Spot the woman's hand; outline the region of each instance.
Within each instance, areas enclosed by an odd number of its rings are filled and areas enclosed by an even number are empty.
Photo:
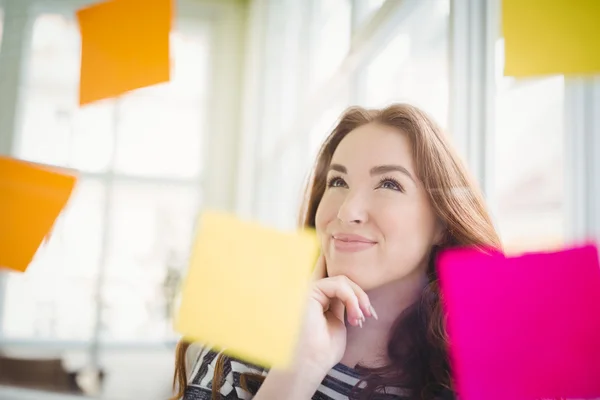
[[[313,281],[310,288],[308,302],[303,329],[299,343],[297,358],[299,362],[310,365],[325,374],[342,359],[346,346],[346,331],[345,318],[349,324],[361,327],[367,317],[376,317],[366,293],[355,283],[345,276],[327,277],[324,257],[320,256],[313,274]]]
[[[303,329],[301,333],[295,360],[291,368],[283,370],[271,369],[254,399],[259,400],[274,400],[284,398],[291,400],[300,400],[311,399],[326,375],[343,357],[346,346],[346,333],[345,316],[350,324],[361,327],[366,317],[376,317],[366,294],[360,287],[345,276],[327,277],[325,261],[322,255],[315,268],[309,293]]]

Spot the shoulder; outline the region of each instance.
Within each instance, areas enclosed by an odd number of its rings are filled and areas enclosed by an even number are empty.
[[[219,391],[225,399],[249,399],[252,397],[250,393],[243,389],[240,380],[242,374],[256,374],[265,376],[267,371],[252,364],[241,361],[224,355],[223,353],[205,347],[198,350],[194,364],[188,379],[188,385],[185,392],[184,400],[198,400],[211,399],[213,385],[220,387]],[[220,371],[220,382],[214,382],[215,375],[217,370]]]

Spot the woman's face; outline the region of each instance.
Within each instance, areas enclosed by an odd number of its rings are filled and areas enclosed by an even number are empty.
[[[329,276],[345,275],[367,291],[415,273],[425,273],[428,255],[433,245],[441,240],[443,231],[435,215],[426,192],[416,175],[410,140],[406,134],[392,127],[371,123],[360,127],[349,133],[341,142],[334,153],[327,177],[327,187],[316,213],[316,227],[325,257]]]

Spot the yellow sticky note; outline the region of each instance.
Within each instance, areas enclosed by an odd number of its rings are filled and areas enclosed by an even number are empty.
[[[201,218],[187,277],[183,287],[181,304],[175,325],[177,331],[188,339],[212,345],[225,351],[229,354],[259,365],[285,367],[291,360],[301,326],[306,298],[307,285],[318,254],[318,243],[314,232],[304,231],[285,233],[250,222],[242,221],[231,215],[207,211]]]
[[[77,16],[81,33],[81,67],[79,101],[81,105],[108,98],[115,97],[132,90],[168,81],[170,80],[169,39],[173,15],[173,0],[110,0],[77,11]]]
[[[23,273],[30,263],[43,240],[49,233],[57,218],[67,203],[76,182],[76,177],[70,171],[0,156],[0,267],[9,268]]]
[[[505,76],[524,77],[555,74],[575,75],[600,74],[600,0],[502,0],[502,21],[505,44]]]

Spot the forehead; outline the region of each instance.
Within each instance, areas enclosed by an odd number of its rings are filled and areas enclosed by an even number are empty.
[[[369,167],[376,165],[395,164],[400,164],[407,168],[413,169],[412,147],[408,135],[396,128],[389,126],[374,123],[370,123],[359,127],[350,132],[340,143],[335,151],[332,159],[332,163],[339,163],[347,166],[353,164],[365,164]]]

